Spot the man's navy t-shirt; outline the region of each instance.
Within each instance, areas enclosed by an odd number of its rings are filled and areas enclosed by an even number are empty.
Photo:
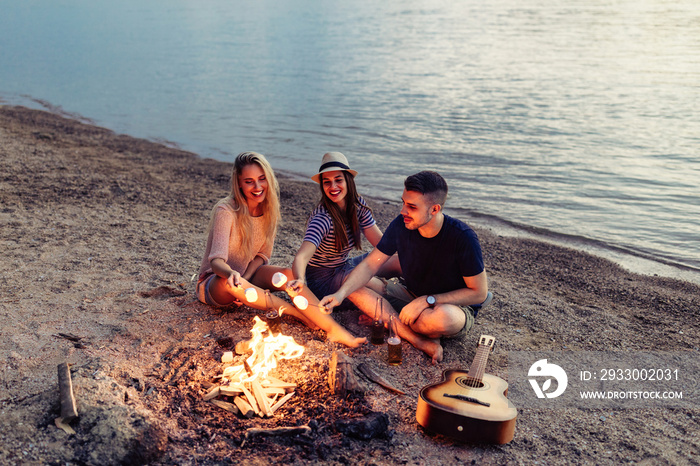
[[[476,234],[470,227],[460,220],[444,215],[444,222],[439,233],[434,238],[425,238],[416,230],[410,230],[405,227],[401,214],[391,222],[376,248],[390,257],[397,251],[407,289],[419,296],[442,293],[466,287],[463,277],[476,276],[484,270],[481,248]]]

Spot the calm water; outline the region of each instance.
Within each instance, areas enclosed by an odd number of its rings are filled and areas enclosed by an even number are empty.
[[[404,176],[429,167],[444,173],[452,190],[449,206],[469,222],[503,228],[511,224],[537,234],[606,252],[637,271],[668,274],[679,270],[631,258],[622,252],[686,267],[680,276],[697,281],[700,257],[700,4],[696,0],[654,1],[467,0],[382,2],[358,0],[340,2],[304,1],[158,0],[109,2],[98,0],[0,0],[0,97],[3,101],[79,114],[118,132],[176,143],[203,156],[228,160],[244,149],[268,154],[275,168],[311,176],[325,151],[342,150],[361,173],[357,180],[362,193],[398,200]]]

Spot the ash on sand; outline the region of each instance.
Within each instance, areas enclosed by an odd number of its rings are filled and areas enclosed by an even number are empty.
[[[501,237],[488,230],[478,229],[495,302],[479,314],[475,328],[464,341],[446,341],[444,363],[435,366],[422,354],[404,343],[402,366],[386,365],[386,346],[343,350],[357,363],[366,362],[407,395],[396,395],[364,380],[366,395],[343,400],[330,396],[327,381],[328,361],[336,345],[285,316],[282,330],[307,348],[301,359],[282,362],[273,376],[298,383],[297,394],[271,418],[245,420],[202,400],[206,387],[222,369],[218,359],[228,346],[248,337],[254,310],[214,310],[195,301],[192,277],[198,270],[210,208],[229,191],[230,164],[201,158],[173,147],[133,138],[46,112],[0,106],[0,217],[3,259],[0,263],[0,349],[4,362],[0,387],[0,464],[268,464],[272,463],[387,464],[529,464],[535,461],[562,464],[698,464],[700,457],[698,410],[647,408],[611,410],[572,408],[560,411],[519,409],[514,441],[504,446],[464,445],[422,431],[414,419],[419,388],[440,381],[444,368],[469,369],[479,334],[494,335],[497,343],[486,370],[508,381],[507,351],[698,351],[700,288],[688,282],[630,274],[612,263],[587,254],[531,240]],[[275,247],[273,263],[289,266],[301,241],[306,220],[319,195],[315,184],[295,181],[280,174],[284,217]],[[79,415],[72,437],[53,425],[59,411],[56,365],[71,362]],[[366,440],[341,433],[338,421],[371,419],[384,413],[389,425],[381,435]],[[254,438],[240,446],[246,428],[312,425],[310,435]],[[398,213],[398,203],[371,202],[381,229]],[[368,335],[368,329],[359,325],[357,311],[350,310],[333,314],[356,335]],[[77,342],[59,335],[78,336]]]

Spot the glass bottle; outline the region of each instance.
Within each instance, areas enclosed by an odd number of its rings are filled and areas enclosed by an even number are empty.
[[[375,309],[375,313],[371,328],[370,341],[372,344],[379,345],[383,344],[384,340],[384,327],[382,315],[383,315],[383,302],[381,298],[378,298],[376,304]]]
[[[392,315],[389,322],[389,337],[387,340],[388,360],[387,360],[390,365],[400,365],[402,362],[402,345],[400,337],[398,335],[396,317]]]

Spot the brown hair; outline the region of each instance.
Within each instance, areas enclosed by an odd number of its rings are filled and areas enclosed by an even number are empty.
[[[359,204],[359,198],[353,176],[348,172],[344,170],[342,172],[346,182],[347,187],[346,204],[345,213],[340,209],[337,204],[328,198],[323,188],[323,173],[321,176],[319,184],[322,195],[319,205],[323,205],[328,212],[332,220],[335,233],[335,244],[336,250],[340,250],[348,246],[349,240],[347,235],[346,224],[350,225],[356,249],[361,250],[361,232],[357,215],[357,207]]]

